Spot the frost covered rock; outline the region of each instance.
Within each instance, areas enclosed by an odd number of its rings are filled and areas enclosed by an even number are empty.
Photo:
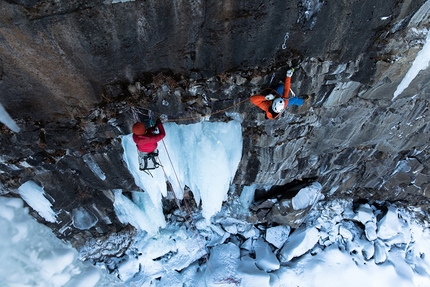
[[[224,225],[223,226],[224,230],[229,233],[232,234],[237,234],[238,232],[237,225],[235,224],[226,224]]]
[[[53,222],[57,221],[56,217],[56,213],[53,211],[51,202],[45,197],[45,193],[44,188],[40,186],[33,181],[29,180],[20,186],[18,189],[20,195],[25,202],[39,213],[46,221]]]
[[[168,270],[173,270],[180,271],[187,267],[192,263],[196,261],[206,255],[206,250],[203,245],[204,244],[203,240],[198,237],[191,237],[187,236],[184,238],[175,238],[175,243],[176,249],[173,255],[168,259],[164,265],[164,268]]]
[[[269,286],[270,279],[270,275],[266,272],[257,268],[255,260],[248,256],[243,256],[240,261],[240,264],[237,270],[241,279],[241,286]]]
[[[239,276],[238,267],[240,263],[240,250],[235,244],[231,243],[227,243],[222,245],[216,246],[212,249],[210,257],[208,263],[209,268],[206,270],[205,279],[206,286],[210,287],[229,286],[240,286],[241,282],[241,277]]]
[[[362,253],[364,257],[366,260],[370,260],[374,255],[375,250],[374,243],[372,242],[367,241],[362,247]]]
[[[125,260],[118,265],[118,275],[121,280],[125,282],[130,279],[134,277],[139,271],[141,267],[137,258],[132,258],[128,257],[127,260]]]
[[[242,234],[252,229],[253,229],[253,225],[250,224],[244,221],[239,220],[234,218],[224,218],[224,217],[219,219],[215,219],[214,222],[219,223],[222,227],[222,229],[231,234],[236,234],[240,233]],[[255,231],[251,231],[252,235]]]
[[[340,225],[339,228],[339,233],[344,239],[349,240],[353,240],[354,236],[351,231],[344,226],[342,225]]]
[[[260,230],[258,230],[255,226],[251,225],[253,226],[247,230],[245,230],[245,231],[241,233],[241,235],[248,239],[249,238],[256,238],[260,236]]]
[[[383,242],[379,240],[378,239],[375,243],[374,247],[375,247],[374,255],[374,259],[375,263],[379,264],[385,262],[387,258],[387,248]]]
[[[377,238],[377,227],[375,222],[369,221],[365,224],[365,232],[366,238],[370,241],[376,240]]]
[[[372,209],[370,205],[368,204],[362,204],[364,205],[360,205],[358,209],[356,210],[356,214],[355,219],[359,221],[364,224],[365,224],[369,221],[374,221],[375,219],[375,217]]]
[[[397,235],[402,229],[402,225],[400,221],[399,220],[398,215],[397,208],[390,206],[386,214],[378,223],[378,229],[377,236],[382,239],[386,240],[391,238]]]
[[[253,241],[255,241],[251,238],[248,239],[242,243],[241,248],[246,250],[251,251],[253,250]]]
[[[223,244],[224,243],[226,239],[230,237],[229,233],[224,231],[221,227],[217,225],[211,224],[209,230],[207,226],[204,230],[199,230],[200,235],[204,236],[208,238],[208,242],[207,245],[210,246],[215,246],[219,244]],[[203,218],[202,222],[206,223],[206,222]]]
[[[279,225],[281,226],[272,227],[267,229],[266,231],[266,235],[265,237],[266,241],[272,244],[277,248],[281,248],[288,238],[290,231],[291,228],[288,226]]]
[[[280,256],[281,262],[289,262],[292,258],[300,256],[304,254],[310,250],[318,242],[319,238],[319,231],[314,227],[309,228],[300,228],[291,234],[288,240],[285,244],[280,251]]]
[[[262,239],[260,238],[254,242],[254,248],[256,256],[256,264],[258,268],[262,270],[267,272],[272,271],[279,269],[280,265],[280,264],[277,258],[270,248],[269,244]]]
[[[319,182],[313,182],[312,185],[301,189],[292,199],[292,205],[294,210],[298,210],[303,209],[315,203],[319,198],[320,192],[322,188],[321,184],[317,183]]]

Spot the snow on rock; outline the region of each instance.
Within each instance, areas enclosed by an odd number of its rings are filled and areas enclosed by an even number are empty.
[[[119,277],[122,281],[126,282],[133,278],[139,271],[140,266],[139,263],[138,258],[133,257],[131,256],[127,256],[126,259],[128,260],[125,260],[120,263],[119,264],[117,268],[118,269]]]
[[[362,247],[362,253],[365,259],[366,260],[370,260],[374,255],[375,250],[375,246],[374,246],[373,242],[368,241],[364,243]]]
[[[199,230],[199,234],[207,238],[207,246],[215,246],[221,244],[222,244],[230,237],[229,233],[224,231],[220,226],[216,225],[210,225],[210,226],[204,229],[198,228]]]
[[[271,227],[266,230],[266,233],[265,237],[266,241],[278,248],[281,248],[284,244],[288,238],[291,228],[288,226],[281,226]]]
[[[397,208],[390,206],[385,216],[379,221],[377,225],[378,227],[377,236],[382,239],[389,239],[395,236],[400,232],[402,231],[402,225],[400,221],[399,220],[398,215]]]
[[[374,259],[375,263],[379,264],[385,262],[387,258],[387,246],[381,241],[376,239],[375,244]]]
[[[354,219],[358,220],[359,221],[364,224],[365,224],[370,221],[374,221],[375,219],[375,217],[372,209],[369,204],[363,204],[359,206],[355,212],[356,212],[356,215]]]
[[[309,186],[301,189],[292,199],[292,205],[294,210],[298,210],[303,209],[314,204],[315,202],[319,200],[319,198],[322,187],[318,182],[314,182]]]
[[[366,238],[370,241],[376,240],[377,238],[377,226],[375,222],[369,221],[365,223],[365,234]]]
[[[395,267],[391,264],[375,264],[372,260],[365,265],[359,264],[353,259],[349,253],[339,249],[337,245],[334,244],[325,248],[323,252],[312,254],[308,253],[296,260],[289,262],[288,267],[279,269],[275,273],[279,278],[283,285],[280,286],[307,286],[330,287],[342,287],[347,286],[351,287],[374,286],[394,286],[411,287],[415,286],[411,279],[399,276]],[[423,287],[429,285],[420,285]]]
[[[217,246],[212,249],[210,257],[207,265],[208,265],[205,276],[205,282],[207,287],[232,286],[241,286],[242,279],[238,271],[238,267],[240,263],[240,252],[239,247],[232,243],[229,243]]]
[[[271,249],[268,243],[266,242],[261,238],[254,242],[254,249],[256,256],[256,266],[260,269],[267,272],[272,271],[279,269],[280,265],[279,261]]]
[[[204,239],[197,235],[193,234],[189,234],[183,229],[175,232],[173,237],[175,244],[175,249],[169,259],[164,265],[165,270],[173,270],[180,271],[184,269],[194,262],[206,255],[205,244]]]
[[[369,203],[352,212],[352,201],[344,200],[337,200],[326,202],[320,201],[314,204],[304,224],[290,235],[280,250],[273,251],[287,236],[287,232],[281,232],[281,226],[268,228],[265,233],[256,232],[253,236],[247,237],[243,235],[257,229],[243,220],[230,218],[231,209],[225,208],[213,218],[209,225],[203,217],[195,221],[199,233],[191,235],[187,228],[170,225],[151,236],[147,235],[134,246],[132,250],[139,250],[139,255],[127,254],[131,265],[121,264],[122,278],[129,278],[127,282],[140,286],[307,286],[345,286],[345,281],[351,286],[430,286],[430,231],[413,221],[409,212],[392,205],[386,205],[391,214],[387,214],[376,224],[376,216],[383,211]],[[396,233],[390,231],[387,240],[376,236],[376,226],[381,226],[383,232],[395,229]],[[208,262],[202,263],[205,248],[209,247]],[[231,234],[224,229],[236,233]]]
[[[421,70],[425,70],[428,67],[430,59],[430,33],[428,33],[426,41],[421,51],[419,51],[412,65],[404,77],[394,93],[393,100],[397,98],[409,85],[415,78]]]
[[[252,251],[253,251],[253,245],[254,239],[250,238],[246,240],[240,245],[240,248],[245,250]]]
[[[352,241],[354,237],[354,236],[351,231],[344,226],[345,225],[340,225],[339,228],[339,233],[345,240],[349,240]]]
[[[128,282],[128,284],[136,284],[142,280],[149,282],[167,274],[173,275],[178,271],[182,272],[191,266],[198,260],[206,255],[205,242],[203,238],[197,235],[192,231],[187,231],[185,228],[169,227],[161,230],[155,235],[149,235],[146,233],[139,233],[134,243],[132,248],[128,250],[126,262],[121,262],[118,268],[119,274],[121,279]],[[139,250],[138,254],[135,250]]]
[[[159,258],[169,253],[174,251],[176,249],[176,245],[174,237],[174,230],[163,229],[155,236],[144,236],[135,243],[140,252],[142,257],[150,259],[154,259]]]
[[[287,262],[294,258],[294,257],[298,257],[304,254],[310,250],[318,242],[319,236],[319,231],[314,227],[309,228],[300,228],[296,230],[290,236],[285,244],[280,251],[279,255],[280,255],[281,262]]]
[[[225,231],[231,234],[236,234],[240,233],[242,234],[248,231],[252,230],[254,230],[250,232],[254,235],[255,231],[253,225],[243,220],[236,219],[231,217],[218,217],[220,218],[215,218],[214,217],[213,222],[217,224],[220,224]]]
[[[248,256],[243,256],[241,259],[240,264],[237,271],[240,275],[241,279],[241,286],[274,286],[269,283],[271,279],[269,273],[266,272],[257,268],[255,260]]]
[[[43,188],[34,182],[30,180],[21,185],[18,189],[20,195],[25,202],[35,210],[47,221],[55,223],[56,221],[56,213],[51,209],[52,205],[49,201],[45,196],[45,193]]]
[[[241,235],[248,239],[249,238],[258,238],[260,235],[260,230],[255,227],[256,226],[250,226],[252,227],[248,230],[244,231]]]

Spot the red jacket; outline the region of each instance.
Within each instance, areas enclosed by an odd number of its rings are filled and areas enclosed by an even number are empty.
[[[274,119],[278,117],[280,115],[279,114],[274,117],[272,113],[270,112],[273,100],[267,100],[264,95],[257,94],[250,97],[250,101],[255,105],[262,109],[262,110],[266,112],[266,116],[270,119]],[[291,77],[286,77],[284,84],[284,88],[282,98],[284,98],[284,107],[285,109],[288,105],[288,101],[290,88],[291,81]]]
[[[157,122],[156,127],[158,127],[159,133],[160,134],[154,134],[155,128],[151,128],[147,130],[147,132],[143,135],[139,135],[133,134],[133,139],[137,146],[138,150],[142,152],[151,153],[156,150],[157,146],[157,142],[161,140],[165,137],[165,131],[163,126],[161,122]]]

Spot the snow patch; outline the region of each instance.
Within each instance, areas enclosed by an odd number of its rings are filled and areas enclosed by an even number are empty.
[[[415,78],[421,70],[425,70],[428,67],[430,59],[430,33],[428,33],[426,41],[421,51],[419,51],[412,65],[398,86],[394,93],[393,100],[397,98],[409,85]]]
[[[1,122],[14,132],[17,133],[21,130],[20,129],[13,119],[10,116],[3,106],[4,105],[0,104],[0,122]]]
[[[20,195],[25,202],[35,210],[39,213],[39,215],[43,217],[46,221],[54,223],[57,221],[56,217],[56,213],[51,209],[52,205],[49,201],[44,195],[45,195],[44,189],[38,185],[34,182],[30,180],[26,182],[18,188]]]
[[[1,258],[0,263],[0,281],[3,286],[51,286],[55,287],[66,286],[98,287],[105,286],[123,286],[116,278],[97,268],[88,263],[84,263],[79,260],[77,251],[57,238],[48,227],[38,223],[28,214],[28,209],[23,207],[22,199],[0,197],[0,237]],[[30,189],[34,190],[33,183],[27,183],[22,190]]]

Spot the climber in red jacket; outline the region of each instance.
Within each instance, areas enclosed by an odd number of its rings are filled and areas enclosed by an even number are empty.
[[[261,109],[265,111],[267,119],[276,119],[283,110],[289,105],[293,104],[299,106],[301,106],[305,100],[301,98],[293,97],[295,98],[289,98],[291,79],[294,69],[289,69],[286,74],[286,78],[283,87],[277,88],[283,96],[276,96],[272,94],[265,95],[257,94],[250,97],[250,101]]]
[[[135,123],[132,128],[133,135],[133,139],[136,144],[138,150],[139,158],[139,169],[142,170],[153,169],[158,167],[159,163],[157,163],[155,157],[159,156],[158,155],[158,151],[156,151],[158,145],[156,144],[160,141],[165,137],[165,131],[162,123],[160,119],[157,119],[155,126],[148,129],[146,129],[144,124],[140,122]],[[152,158],[152,163],[147,161]]]

